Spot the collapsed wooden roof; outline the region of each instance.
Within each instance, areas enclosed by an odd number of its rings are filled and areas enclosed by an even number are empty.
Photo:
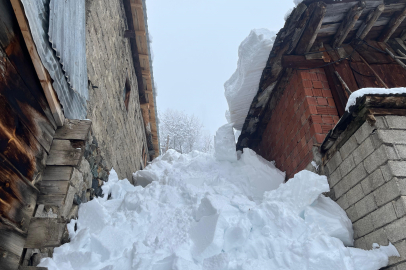
[[[292,70],[286,60],[286,55],[292,55],[291,60],[298,62],[302,58],[306,60],[305,53],[318,51],[322,44],[328,44],[334,49],[346,44],[360,40],[373,40],[386,43],[390,38],[405,36],[406,16],[406,0],[367,0],[363,1],[345,0],[338,1],[330,0],[321,1],[311,0],[305,0],[294,9],[283,27],[277,35],[276,39],[260,81],[257,94],[253,100],[236,148],[240,150],[246,147],[254,148],[260,141],[263,133],[280,96],[289,79]]]

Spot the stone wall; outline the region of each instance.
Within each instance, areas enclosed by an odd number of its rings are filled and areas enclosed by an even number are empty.
[[[86,15],[87,13],[86,30],[86,44],[88,68],[89,86],[88,118],[93,122],[92,130],[101,152],[101,156],[105,158],[107,166],[110,170],[113,166],[120,178],[132,179],[132,173],[144,167],[143,157],[143,149],[147,148],[144,124],[140,107],[137,81],[133,65],[129,40],[124,37],[124,32],[127,28],[124,6],[121,0],[86,0]],[[128,110],[125,105],[125,85],[127,78],[131,89]]]
[[[351,135],[347,133],[351,131],[346,131],[340,136],[352,135],[345,141],[337,142],[337,152],[333,154],[329,160],[325,160],[324,172],[328,177],[331,189],[330,196],[344,209],[353,223],[355,247],[371,250],[373,242],[382,245],[386,245],[390,242],[396,246],[402,258],[390,257],[390,270],[401,270],[406,269],[406,117],[400,116],[377,116],[375,124],[371,125],[367,121]]]

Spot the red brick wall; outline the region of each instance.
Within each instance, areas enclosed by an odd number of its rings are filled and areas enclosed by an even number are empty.
[[[262,140],[256,151],[266,159],[270,161],[275,160],[277,167],[286,173],[289,178],[299,171],[304,169],[313,159],[313,154],[312,149],[314,145],[320,145],[329,131],[336,124],[339,119],[333,98],[323,69],[315,69],[304,71],[295,71],[279,102],[274,110],[270,121],[263,135]]]

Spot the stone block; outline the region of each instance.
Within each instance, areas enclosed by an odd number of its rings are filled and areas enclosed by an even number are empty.
[[[405,261],[406,261],[406,241],[404,240],[399,242],[394,244],[394,245],[398,251],[400,255],[400,257],[390,257],[389,260],[389,265],[391,265]]]
[[[352,155],[349,155],[340,165],[338,169],[340,170],[340,172],[343,177],[352,171],[355,167],[355,163]]]
[[[359,145],[359,147],[354,150],[352,154],[353,154],[355,164],[357,165],[361,162],[372,153],[375,149],[372,143],[372,142],[371,138],[366,138],[363,143]]]
[[[372,232],[374,229],[371,215],[370,214],[357,221],[353,224],[354,232],[354,238],[358,238],[363,236],[367,234]]]
[[[376,229],[381,227],[393,221],[398,218],[397,217],[392,202],[389,202],[389,203],[379,208],[375,211],[371,213],[372,218],[374,227]]]
[[[397,178],[393,178],[392,180],[387,183],[383,185],[373,192],[375,199],[375,201],[379,207],[395,199],[401,195],[401,192],[399,187],[398,180]]]
[[[380,169],[377,169],[371,174],[361,182],[362,187],[365,195],[370,193],[385,183],[385,179],[383,178],[382,173]]]
[[[354,242],[354,247],[357,248],[364,249],[364,250],[368,249],[366,243],[365,244],[365,239],[363,237],[356,239]]]
[[[367,175],[367,173],[362,163],[361,163],[356,167],[347,175],[343,177],[343,180],[345,180],[349,182],[351,187],[355,186],[356,185],[364,179]]]
[[[378,137],[383,143],[392,144],[406,144],[406,131],[404,130],[378,130],[377,133]]]
[[[366,196],[358,202],[355,205],[356,210],[360,218],[372,212],[377,209],[377,206],[373,194],[370,194]]]
[[[347,195],[345,194],[339,198],[336,202],[342,209],[346,210],[349,206],[348,200],[347,199]]]
[[[393,222],[384,227],[384,229],[388,237],[389,241],[393,243],[397,242],[406,238],[406,229],[405,231],[406,225],[406,217],[403,217],[403,218],[396,220]]]
[[[393,202],[396,214],[398,218],[400,218],[406,215],[406,196],[401,196],[399,199]]]
[[[330,174],[334,172],[339,166],[342,162],[342,160],[341,156],[339,152],[336,152],[333,156],[327,163],[326,165]]]
[[[357,221],[360,217],[354,205],[352,206],[347,209],[346,210],[347,215],[349,219],[353,222]]]
[[[406,177],[406,161],[389,161],[388,164],[389,169],[392,177]]]
[[[388,126],[385,118],[383,117],[385,116],[375,116],[376,120],[375,125],[374,123],[375,128],[380,129],[388,129]]]
[[[383,228],[381,228],[368,234],[364,236],[364,239],[366,247],[368,250],[372,249],[372,245],[375,243],[379,244],[380,245],[388,245],[389,243],[389,241],[385,231]]]
[[[349,190],[350,190],[351,186],[351,184],[349,180],[349,178],[347,178],[342,180],[336,185],[335,185],[333,189],[335,194],[336,198],[339,198]]]
[[[395,145],[395,148],[398,154],[401,159],[406,159],[406,145]]]
[[[352,205],[361,200],[365,196],[362,189],[361,184],[359,184],[349,190],[347,194],[347,198],[349,205]]]
[[[354,135],[356,139],[356,141],[360,144],[372,133],[375,128],[372,126],[370,126],[368,122],[364,122],[364,124],[356,131]]]
[[[380,166],[387,162],[390,159],[396,159],[397,157],[396,152],[395,152],[393,147],[388,146],[384,145],[381,145],[381,146],[365,159],[363,163],[365,168],[368,173],[372,173],[374,171]]]
[[[329,183],[330,187],[331,188],[335,186],[341,179],[341,175],[340,170],[335,170],[328,178]]]
[[[401,263],[395,266],[397,268],[392,270],[396,270],[406,270],[406,262],[402,262],[404,263]],[[391,270],[393,269],[389,269]]]
[[[342,160],[346,159],[358,146],[358,144],[355,138],[355,136],[353,136],[349,138],[347,142],[343,145],[339,151],[341,156]]]
[[[388,115],[389,116],[385,116],[386,122],[387,123],[389,128],[392,129],[406,129],[406,117],[402,116]]]

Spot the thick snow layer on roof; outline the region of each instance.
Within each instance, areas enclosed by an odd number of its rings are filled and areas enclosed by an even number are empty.
[[[351,222],[340,207],[330,199],[322,195],[329,187],[326,177],[302,170],[286,183],[282,184],[285,174],[276,169],[273,163],[264,160],[249,149],[245,149],[237,161],[217,160],[214,155],[198,152],[183,155],[171,149],[153,161],[145,170],[142,178],[150,178],[146,187],[133,186],[126,180],[120,180],[113,169],[107,182],[102,188],[105,196],[80,205],[78,220],[74,220],[67,226],[71,241],[54,250],[53,258],[43,259],[40,265],[51,270],[124,270],[130,269],[161,270],[266,269],[317,270],[333,269],[348,270],[360,269],[367,270],[377,270],[388,265],[388,256],[399,256],[393,245],[379,247],[376,243],[374,249],[369,251],[347,247],[353,243]],[[222,148],[215,151],[230,151]]]
[[[406,94],[406,88],[401,87],[403,88],[392,88],[388,89],[382,88],[366,88],[360,89],[352,93],[349,98],[347,102],[346,109],[345,109],[348,113],[350,108],[350,107],[356,104],[356,102],[357,98],[361,98],[365,95],[372,94],[386,95],[401,94]]]
[[[233,123],[235,129],[242,130],[243,125],[253,99],[258,91],[259,83],[263,70],[264,69],[275,39],[275,33],[265,29],[256,29],[251,31],[248,37],[243,41],[239,47],[239,58],[236,71],[224,85],[225,89],[225,94],[230,111],[226,112],[226,117],[229,123]]]

